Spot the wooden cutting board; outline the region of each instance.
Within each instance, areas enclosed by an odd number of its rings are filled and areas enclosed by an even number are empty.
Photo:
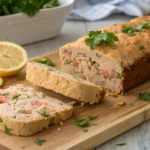
[[[27,137],[18,137],[13,135],[9,136],[2,132],[0,132],[0,145],[1,143],[0,149],[25,150],[82,150],[91,149],[134,127],[147,120],[150,119],[150,103],[138,99],[138,94],[145,91],[150,92],[150,80],[142,85],[130,91],[123,96],[111,97],[108,92],[102,104],[100,104],[91,106],[87,104],[83,106],[79,104],[74,106],[74,112],[72,118],[68,120],[62,125],[55,125],[51,126],[48,130],[41,132],[33,136]],[[30,86],[49,95],[49,96],[57,98],[65,102],[70,102],[74,100],[46,89],[31,85],[28,81],[25,80],[25,68],[16,76],[9,78],[4,79],[5,82],[3,88],[7,87],[11,85],[19,84],[23,84],[26,86]],[[85,119],[90,115],[97,115],[97,118],[89,122],[89,125],[93,123],[97,125],[90,125],[86,128],[88,128],[88,132],[83,132],[82,128],[75,125],[75,120],[80,119]],[[46,54],[40,57],[46,56],[52,59],[52,61],[56,64],[56,68],[60,69],[60,62],[58,54],[58,51]],[[44,139],[47,141],[42,146],[38,146],[34,141],[37,139]],[[122,106],[118,106],[118,101],[120,100],[126,102],[126,105]],[[31,61],[36,60],[35,59],[29,60]],[[60,128],[60,131],[57,129]]]

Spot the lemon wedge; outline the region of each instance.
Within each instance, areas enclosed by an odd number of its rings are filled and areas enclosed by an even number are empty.
[[[2,86],[3,82],[3,80],[0,76],[0,86]]]
[[[28,56],[26,50],[22,47],[14,43],[8,42],[2,42],[4,41],[0,42],[0,75],[1,77],[6,76],[11,76],[17,74],[26,64],[28,60]]]

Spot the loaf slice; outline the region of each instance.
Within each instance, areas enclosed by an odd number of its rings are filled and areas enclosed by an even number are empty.
[[[85,103],[89,103],[91,104],[98,103],[103,99],[105,92],[101,87],[95,85],[85,81],[81,79],[75,78],[72,76],[68,74],[61,72],[50,66],[34,62],[29,62],[27,65],[26,75],[26,79],[32,83],[39,86],[55,91],[57,93],[59,93],[71,98],[81,101]]]
[[[4,131],[8,134],[13,134],[19,136],[29,136],[46,129],[52,124],[56,124],[67,119],[71,117],[73,108],[68,104],[66,104],[54,98],[49,97],[41,92],[37,92],[32,88],[26,88],[21,85],[15,85],[17,86],[12,86],[6,89],[0,90],[0,130]]]
[[[108,89],[116,93],[123,93],[150,79],[150,27],[149,29],[150,23],[150,16],[143,17],[134,19],[129,22],[121,24],[111,26],[101,29],[101,31],[113,32],[118,38],[114,45],[100,44],[93,49],[90,48],[85,41],[88,36],[82,37],[75,42],[69,43],[63,46],[59,49],[59,53],[62,65],[64,71],[75,76],[83,79],[98,85],[106,89]],[[145,28],[140,30],[131,36],[127,34],[122,32],[124,27],[137,27],[141,28],[145,22],[146,26],[142,28]]]

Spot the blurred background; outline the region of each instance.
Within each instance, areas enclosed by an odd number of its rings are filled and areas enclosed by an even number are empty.
[[[64,24],[61,30],[59,35],[56,37],[45,41],[39,42],[34,44],[34,47],[32,44],[30,45],[25,46],[25,47],[30,55],[29,56],[39,55],[39,54],[48,52],[49,51],[57,50],[59,47],[69,42],[75,41],[77,39],[82,36],[87,35],[89,30],[95,30],[111,25],[128,21],[133,18],[142,16],[150,14],[150,0],[75,0],[73,6],[71,7],[73,7]],[[32,51],[33,47],[39,50],[35,51]]]

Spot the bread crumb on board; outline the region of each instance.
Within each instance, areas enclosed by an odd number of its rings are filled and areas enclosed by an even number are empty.
[[[126,103],[123,101],[119,101],[118,104],[118,106],[124,106]]]
[[[109,93],[109,96],[116,97],[119,95],[116,93]]]
[[[65,124],[61,121],[60,124],[62,126]]]
[[[61,128],[57,128],[57,131],[61,131]]]

